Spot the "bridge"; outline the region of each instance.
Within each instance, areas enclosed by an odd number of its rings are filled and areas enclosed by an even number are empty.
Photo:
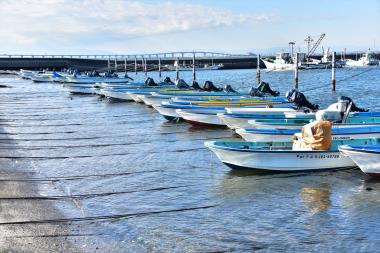
[[[191,65],[194,56],[197,64],[223,64],[224,68],[251,68],[256,66],[256,55],[232,54],[216,52],[196,51],[182,51],[180,52],[172,52],[141,54],[86,54],[88,55],[75,54],[0,54],[0,69],[21,69],[19,68],[31,69],[50,68],[48,69],[76,68],[80,70],[102,70],[109,67],[121,69],[126,67],[136,69],[140,72],[146,64],[148,71],[157,69],[159,61],[163,65],[172,65],[177,60],[186,65]]]
[[[193,58],[194,55],[196,59],[197,58],[204,58],[208,59],[213,58],[251,58],[253,55],[236,54],[232,54],[216,52],[196,51],[183,51],[179,52],[168,52],[160,53],[138,54],[90,54],[86,55],[78,54],[24,54],[0,54],[0,58],[30,58],[32,59],[37,58],[60,59],[64,58],[75,59],[118,59],[123,60],[146,59],[178,59]]]
[[[257,59],[255,54],[233,54],[217,52],[197,51],[182,51],[180,52],[172,52],[141,54],[86,54],[88,55],[75,54],[0,54],[0,69],[6,70],[29,69],[55,69],[74,68],[83,71],[99,70],[103,71],[110,68],[119,70],[136,71],[154,71],[158,69],[159,62],[162,66],[167,65],[173,65],[174,61],[178,61],[182,64],[187,66],[191,65],[194,57],[197,65],[223,64],[223,69],[233,69],[256,68],[257,64]],[[345,59],[357,59],[363,52],[359,52],[343,53],[342,51],[341,56]],[[375,58],[380,58],[379,52],[374,52]],[[321,55],[315,55],[314,58],[321,58]],[[260,66],[264,68],[266,66],[261,62]],[[262,56],[269,57],[273,58],[273,56]]]

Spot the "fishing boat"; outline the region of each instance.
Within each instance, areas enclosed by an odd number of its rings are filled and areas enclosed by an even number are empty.
[[[342,140],[333,140],[330,147],[326,150],[293,150],[293,142],[256,142],[222,141],[213,141],[205,142],[205,146],[209,148],[226,165],[234,169],[250,169],[270,171],[281,172],[285,172],[306,171],[345,168],[356,167],[355,163],[348,157],[341,154],[338,149],[339,146],[347,144],[354,145],[380,145],[380,139],[372,138],[366,139]]]
[[[177,118],[183,118],[177,113],[176,109],[181,109],[191,110],[193,111],[186,111],[193,114],[198,113],[202,114],[200,110],[207,109],[208,117],[215,122],[219,122],[217,115],[219,113],[224,112],[226,107],[251,107],[255,108],[262,107],[267,107],[268,105],[275,106],[290,106],[290,103],[279,101],[273,101],[265,99],[261,101],[261,98],[251,98],[245,101],[236,101],[218,102],[210,101],[202,102],[187,104],[179,103],[175,103],[171,101],[164,101],[159,105],[153,104],[153,107],[163,116],[167,119],[170,120]],[[207,124],[207,122],[202,122],[201,119],[206,115],[200,115],[199,123]],[[212,116],[215,119],[211,119]]]
[[[18,73],[19,76],[24,79],[30,79],[36,75],[40,73],[44,73],[41,71],[34,71],[22,69],[20,69],[20,71]]]
[[[292,112],[296,110],[293,108],[234,108],[226,107],[225,112],[217,114],[220,121],[225,125],[232,129],[252,127],[249,122],[257,119],[283,119],[286,117],[284,113],[287,112]],[[309,119],[309,120],[314,118],[314,114],[309,114],[302,118],[303,121]],[[244,112],[247,111],[247,113]]]
[[[195,108],[191,107],[187,109],[186,108],[182,109],[176,110],[177,115],[189,123],[193,125],[214,126],[226,126],[222,120],[217,116],[225,111],[225,106],[214,110],[198,110]],[[294,104],[287,102],[269,102],[263,101],[265,102],[259,102],[247,104],[232,103],[228,104],[229,107],[233,106],[240,107],[248,107],[254,109],[261,109],[265,110],[269,105],[273,108],[279,107],[280,108],[287,108],[292,106]],[[207,106],[210,107],[212,106]]]
[[[141,100],[140,95],[150,95],[152,91],[150,90],[146,91],[142,90],[135,90],[133,91],[128,91],[127,93],[132,100],[138,103],[145,103],[143,102],[145,101]]]
[[[128,101],[134,101],[139,102],[142,100],[138,100],[134,98],[134,94],[137,98],[140,95],[146,94],[150,94],[151,92],[160,90],[164,91],[179,90],[173,85],[166,85],[152,86],[154,87],[143,85],[145,84],[141,84],[139,85],[129,85],[123,88],[117,89],[109,88],[101,89],[100,94],[107,97],[115,99],[123,100]],[[148,103],[145,104],[149,105]]]
[[[341,96],[338,100],[338,102],[332,104],[323,110],[318,110],[318,105],[311,104],[302,93],[295,91],[291,91],[287,96],[288,100],[296,105],[291,109],[284,109],[283,113],[279,108],[276,112],[272,109],[268,109],[268,112],[263,115],[257,113],[257,109],[245,108],[226,108],[226,112],[218,115],[225,124],[232,129],[251,127],[249,121],[265,119],[280,119],[284,120],[293,119],[299,120],[302,122],[310,122],[311,120],[320,119],[326,120],[334,122],[344,121],[348,118],[352,117],[361,118],[376,117],[380,116],[380,112],[366,112],[369,110],[357,107],[349,97]]]
[[[285,53],[281,52],[283,53],[277,53],[276,56],[274,60],[270,59],[262,59],[266,67],[266,69],[276,71],[281,71],[294,70],[295,66],[292,59],[291,55],[289,53]]]
[[[361,67],[370,66],[379,65],[379,60],[374,58],[373,54],[368,51],[364,54],[357,60],[349,59],[346,60],[346,66],[351,67]]]
[[[359,168],[365,173],[371,176],[380,177],[380,145],[357,145],[351,144],[349,145],[345,145],[339,146],[339,150],[345,155],[352,159]]]
[[[225,66],[222,64],[213,64],[195,65],[194,67],[191,65],[180,64],[179,61],[175,61],[173,65],[164,65],[164,69],[165,68],[169,71],[190,71],[197,70],[195,71],[212,70],[218,70],[223,68]]]
[[[152,107],[155,106],[161,105],[161,102],[165,101],[169,101],[171,98],[170,96],[162,95],[157,94],[156,92],[152,91],[152,92],[141,94],[136,95],[137,99],[141,101],[145,104]],[[161,93],[160,91],[159,93]]]
[[[305,125],[315,120],[313,119],[299,119],[295,118],[295,119],[288,118],[286,119],[259,119],[249,120],[248,122],[250,126],[244,127],[242,128],[250,128],[271,129],[275,128],[276,129],[301,129]],[[375,116],[373,117],[366,117],[363,116],[359,117],[348,117],[345,123],[334,123],[334,125],[359,126],[365,124],[380,125],[380,117]]]
[[[68,76],[61,82],[72,84],[86,84],[105,83],[128,83],[131,81],[129,77],[111,77],[99,76],[95,77],[87,76]]]
[[[301,131],[298,129],[269,129],[247,128],[243,128],[241,129],[237,129],[236,133],[243,137],[243,140],[250,141],[272,142],[277,141],[288,141],[292,139],[292,136]],[[341,140],[360,139],[373,137],[380,138],[380,125],[364,125],[356,125],[352,126],[348,125],[333,125],[332,130],[332,140]],[[315,121],[308,124],[303,127],[304,128],[310,125],[318,123]]]
[[[77,94],[97,94],[102,95],[102,93],[103,89],[107,89],[106,88],[115,90],[120,89],[120,90],[125,88],[129,85],[132,85],[128,83],[94,83],[96,84],[90,83],[65,83],[64,86],[70,93]]]

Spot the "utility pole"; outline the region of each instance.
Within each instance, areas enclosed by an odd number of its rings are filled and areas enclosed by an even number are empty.
[[[179,60],[177,57],[177,63],[175,67],[176,67],[176,80],[178,83],[179,77]]]
[[[289,42],[289,44],[291,51],[291,59],[293,59],[294,54],[294,50],[295,42]]]
[[[307,56],[308,55],[310,54],[311,43],[315,40],[312,39],[310,35],[303,41],[307,42],[308,46]]]
[[[260,85],[261,81],[260,68],[260,54],[258,54],[257,57],[257,68],[256,79],[257,85]]]
[[[296,53],[295,58],[295,70],[294,83],[294,87],[297,91],[298,89],[298,67],[299,55],[300,54]]]
[[[336,89],[336,82],[335,75],[336,59],[336,53],[335,50],[332,54],[332,91],[334,92]]]
[[[135,75],[137,75],[137,57],[135,56],[134,68],[135,70]]]
[[[146,77],[147,75],[147,61],[145,56],[144,61],[144,71]]]
[[[193,61],[192,66],[193,64],[192,68],[193,80],[193,84],[196,80],[196,76],[195,67],[195,52],[193,52]]]
[[[161,75],[161,58],[158,58],[158,67],[159,77],[160,81],[162,76]]]
[[[125,76],[127,76],[127,58],[125,58],[124,64]]]

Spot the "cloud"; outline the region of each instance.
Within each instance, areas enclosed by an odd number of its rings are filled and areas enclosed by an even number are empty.
[[[178,2],[145,2],[121,0],[24,0],[0,0],[0,14],[3,23],[0,29],[0,39],[9,43],[15,43],[21,45],[46,42],[46,40],[53,40],[68,44],[81,38],[96,38],[103,37],[103,41],[108,37],[112,38],[119,37],[147,36],[167,33],[223,27],[231,27],[237,25],[272,21],[276,15],[263,13],[256,15],[237,13],[218,7]]]

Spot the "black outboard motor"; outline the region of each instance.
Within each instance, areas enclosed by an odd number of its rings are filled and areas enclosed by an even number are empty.
[[[104,74],[105,75],[103,76],[108,78],[112,76],[112,71],[111,70],[107,70]]]
[[[168,85],[174,85],[174,82],[171,81],[170,77],[165,77],[164,81],[162,82]]]
[[[72,71],[72,74],[74,77],[78,77],[76,76],[81,75],[81,73],[76,69]]]
[[[224,87],[224,91],[228,93],[238,93],[230,86],[232,85],[227,85]]]
[[[100,77],[100,75],[98,71],[94,70],[94,74],[93,72],[94,77]]]
[[[187,89],[191,87],[182,79],[179,79],[177,82],[176,87],[180,89]]]
[[[132,81],[134,81],[134,79],[127,75],[129,74],[125,73],[124,78],[126,78]]]
[[[249,95],[255,97],[264,97],[265,95],[265,94],[256,88],[252,87],[249,92]]]
[[[148,77],[145,82],[145,85],[150,86],[158,86],[157,82],[156,84],[153,78]]]
[[[219,88],[215,86],[214,85],[211,81],[205,81],[203,88],[203,90],[208,91],[221,91],[224,89],[220,88]]]
[[[195,79],[192,83],[191,88],[195,90],[203,90],[199,85],[197,81],[196,83]]]
[[[319,109],[319,105],[310,103],[306,98],[304,94],[293,89],[293,90],[287,92],[287,95],[286,95],[289,102],[293,102],[297,107],[299,109],[306,108],[311,110],[314,111]]]
[[[273,91],[270,87],[269,83],[263,82],[261,82],[258,88],[258,90],[264,93],[268,93],[272,96],[279,96],[280,92],[278,91]]]
[[[355,112],[367,112],[370,110],[366,109],[357,107],[354,102],[353,102],[351,98],[344,96],[340,96],[338,100],[338,102],[346,102],[347,106],[350,102],[351,104],[351,106],[350,111]]]

